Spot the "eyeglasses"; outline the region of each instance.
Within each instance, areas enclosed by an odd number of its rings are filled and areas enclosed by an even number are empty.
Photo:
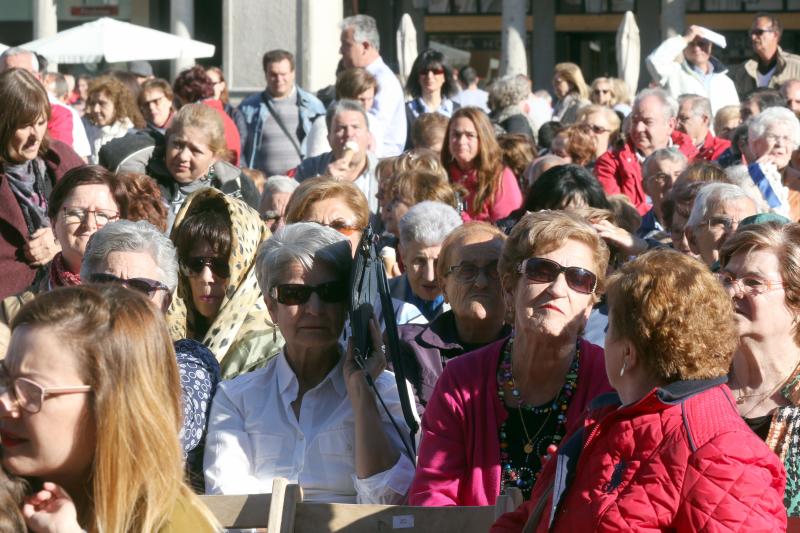
[[[345,221],[341,220],[335,220],[328,223],[317,222],[318,224],[329,227],[344,235],[349,237],[355,233],[363,230],[364,229],[354,224],[351,224]]]
[[[62,207],[63,217],[63,221],[68,225],[85,224],[88,220],[89,213],[93,215],[96,227],[101,227],[111,222],[118,220],[120,216],[119,212],[110,210],[100,209],[93,210],[76,207]]]
[[[686,46],[693,46],[701,48],[710,48],[712,44],[710,41],[703,39],[696,39],[692,41]]]
[[[438,69],[431,68],[420,70],[419,76],[425,76],[430,74],[439,75],[444,75],[446,71],[442,68],[436,68]]]
[[[44,387],[28,378],[21,377],[13,378],[9,375],[5,366],[0,366],[0,395],[8,392],[17,406],[29,413],[34,414],[40,411],[45,400],[50,397],[60,395],[82,393],[87,393],[91,391],[91,386],[85,385],[66,387]]]
[[[738,220],[723,216],[711,216],[706,222],[707,226],[710,231],[723,232],[730,232],[738,228],[739,221]]]
[[[519,264],[518,268],[518,272],[525,275],[528,280],[537,283],[551,283],[557,279],[559,275],[563,272],[568,286],[575,291],[584,294],[590,294],[595,291],[597,283],[597,276],[592,272],[586,269],[578,267],[565,267],[554,261],[542,258],[529,258]]]
[[[343,302],[347,299],[348,291],[347,284],[337,281],[319,284],[315,286],[302,284],[281,284],[273,286],[270,292],[270,296],[281,304],[288,305],[298,305],[305,304],[309,299],[312,293],[316,293],[323,302],[330,303],[338,303]]]
[[[612,131],[611,129],[608,129],[598,125],[592,124],[586,124],[587,127],[594,133],[599,135],[604,133],[608,133]]]
[[[169,292],[169,288],[164,284],[156,280],[140,277],[124,279],[108,273],[97,273],[89,275],[89,283],[114,284],[118,284],[141,293],[151,298],[160,290]]]
[[[734,291],[734,295],[741,295],[756,296],[771,291],[779,289],[783,287],[783,281],[765,279],[754,276],[744,276],[738,279],[728,272],[717,273],[717,277],[725,289]]]
[[[758,28],[754,28],[756,29],[751,29],[749,33],[750,36],[757,36],[759,37],[766,33],[776,32],[775,31],[775,29],[771,28],[763,28],[765,29]]]
[[[182,273],[187,276],[200,275],[203,271],[204,267],[208,266],[212,273],[218,277],[223,278],[230,278],[230,267],[227,261],[216,257],[191,257],[186,260],[180,262],[180,268]]]
[[[451,266],[448,271],[447,274],[455,273],[456,279],[460,282],[469,283],[475,281],[480,273],[483,273],[486,278],[495,281],[499,279],[499,273],[497,269],[497,261],[492,262],[480,267],[472,263],[464,262],[458,265]]]
[[[771,133],[767,133],[763,136],[768,142],[772,144],[777,144],[779,141],[782,146],[791,145],[795,145],[794,139],[787,135],[778,135]]]

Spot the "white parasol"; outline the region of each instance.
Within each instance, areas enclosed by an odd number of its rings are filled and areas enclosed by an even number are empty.
[[[641,55],[641,49],[639,29],[634,16],[632,12],[628,11],[625,14],[616,34],[616,52],[618,72],[618,77],[624,80],[628,88],[631,95],[637,94],[639,79]]]
[[[406,12],[401,18],[400,25],[396,34],[399,71],[401,84],[404,86],[409,76],[414,62],[418,54],[417,39],[417,33],[411,16]]]

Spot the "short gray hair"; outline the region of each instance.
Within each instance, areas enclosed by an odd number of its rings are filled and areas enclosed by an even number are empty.
[[[326,124],[330,133],[334,118],[339,114],[346,111],[355,111],[361,113],[364,118],[364,120],[368,131],[369,129],[369,122],[365,108],[363,106],[359,101],[350,99],[344,99],[332,102],[326,112]]]
[[[488,103],[489,107],[494,111],[503,109],[518,104],[527,98],[530,92],[530,88],[528,82],[516,75],[507,75],[499,78],[492,82],[489,88]]]
[[[441,244],[449,233],[462,224],[462,219],[456,210],[444,203],[433,201],[424,201],[412,206],[399,222],[399,236],[401,245],[405,245],[411,242],[415,242],[428,246],[437,246]]]
[[[106,263],[108,255],[114,252],[123,252],[146,253],[153,259],[160,273],[160,281],[168,287],[170,292],[174,291],[178,284],[178,261],[175,247],[171,240],[158,230],[155,226],[144,220],[137,221],[119,220],[105,226],[92,235],[87,244],[82,262],[80,275],[82,279],[88,280],[92,274],[98,272]]]
[[[9,47],[0,55],[0,73],[5,69],[5,59],[8,57],[24,55],[27,55],[31,57],[32,68],[34,73],[38,73],[40,65],[37,57],[35,53],[20,47]]]
[[[359,42],[368,42],[376,51],[380,51],[380,38],[375,19],[368,15],[359,14],[343,19],[340,25],[342,31],[352,28],[354,41]]]
[[[800,144],[800,123],[794,113],[786,107],[769,107],[750,119],[748,122],[748,144],[764,136],[770,127],[782,124],[786,126],[790,130],[790,134],[793,144],[793,149],[797,149]]]
[[[642,164],[642,168],[643,174],[646,174],[650,164],[668,160],[674,163],[682,163],[685,168],[688,164],[688,160],[684,154],[675,147],[668,147],[656,150],[646,157]]]
[[[678,99],[679,105],[683,105],[685,102],[689,102],[691,111],[694,116],[705,116],[712,120],[713,118],[712,110],[710,100],[704,96],[693,94],[683,94]]]
[[[678,110],[678,105],[675,99],[670,96],[663,88],[648,88],[642,90],[637,94],[632,107],[637,109],[641,101],[649,97],[654,97],[658,99],[662,106],[665,118],[668,119],[676,117]]]
[[[700,189],[696,197],[689,217],[686,226],[689,227],[695,227],[701,224],[705,219],[708,212],[723,204],[743,199],[747,199],[754,203],[758,212],[758,205],[749,194],[740,187],[736,185],[725,183],[716,182],[707,184]]]
[[[287,176],[281,175],[270,176],[265,182],[264,187],[264,194],[287,193],[291,193],[300,185],[297,181]]]
[[[256,258],[256,276],[263,295],[267,297],[271,289],[281,281],[281,276],[285,275],[293,264],[298,264],[310,271],[318,260],[333,268],[339,280],[346,283],[349,277],[353,262],[350,241],[342,234],[328,227],[312,222],[299,222],[284,226],[259,246]]]

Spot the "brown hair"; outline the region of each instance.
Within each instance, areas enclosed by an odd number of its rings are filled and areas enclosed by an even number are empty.
[[[91,504],[84,521],[89,524],[88,531],[157,531],[166,525],[179,502],[200,514],[213,526],[215,521],[184,481],[183,456],[178,436],[182,417],[180,380],[172,341],[161,313],[141,294],[116,285],[64,287],[41,294],[21,308],[12,323],[12,332],[23,326],[34,328],[51,328],[62,344],[69,346],[77,361],[82,380],[91,387],[89,408],[96,435],[91,472],[86,482]]]
[[[587,124],[573,124],[563,129],[558,135],[562,135],[566,137],[566,151],[573,163],[581,166],[585,166],[595,158],[596,144],[590,128]]]
[[[585,123],[588,117],[595,114],[602,114],[608,123],[612,131],[610,132],[609,145],[613,145],[613,141],[618,137],[621,124],[619,116],[609,107],[597,104],[590,104],[582,107],[576,112],[576,122],[581,123]]]
[[[439,255],[436,264],[437,278],[442,281],[448,273],[451,266],[451,257],[456,249],[459,249],[464,241],[471,236],[480,234],[488,236],[490,241],[497,240],[504,244],[508,237],[497,227],[489,223],[477,221],[470,221],[456,228],[449,233],[442,242]]]
[[[635,207],[627,196],[623,194],[615,194],[606,197],[616,220],[615,225],[619,226],[630,233],[635,234],[641,225],[642,219]]]
[[[227,261],[230,255],[233,238],[229,211],[224,199],[219,196],[213,195],[199,198],[192,203],[183,220],[172,237],[175,243],[178,258],[181,262],[185,262],[189,259],[192,249],[199,243],[207,243],[216,254]]]
[[[515,176],[519,179],[534,159],[535,155],[531,141],[527,135],[521,134],[504,134],[498,136],[497,140],[502,152],[502,157],[504,165],[511,169]]]
[[[563,62],[555,65],[554,70],[554,77],[557,75],[563,79],[571,86],[570,93],[577,93],[582,100],[586,100],[588,97],[588,89],[581,70],[579,66],[570,62]]]
[[[167,208],[162,199],[161,191],[155,180],[146,175],[129,172],[121,172],[116,175],[117,180],[125,190],[124,199],[119,204],[121,217],[127,220],[134,221],[145,220],[163,232],[167,232],[167,225],[168,213]]]
[[[609,308],[609,339],[623,339],[632,343],[638,356],[651,376],[662,383],[693,379],[706,379],[724,376],[729,372],[732,355],[738,342],[731,299],[705,265],[690,257],[668,248],[661,248],[649,252],[626,264],[609,279],[607,293]]]
[[[126,118],[130,120],[136,128],[144,128],[145,124],[144,120],[135,103],[134,97],[124,83],[117,78],[111,75],[104,75],[92,80],[89,85],[87,96],[87,107],[94,94],[103,93],[111,100],[114,106],[114,122],[120,121]]]
[[[460,118],[469,119],[475,127],[479,144],[479,150],[475,159],[472,163],[477,172],[477,189],[475,193],[474,202],[469,207],[472,215],[476,215],[481,212],[484,204],[493,204],[496,193],[499,187],[503,170],[502,152],[496,140],[493,128],[486,114],[477,107],[463,107],[454,112],[448,125],[448,138],[452,133],[452,128],[455,121]],[[446,168],[454,159],[450,151],[448,139],[445,139],[441,154],[441,160]]]
[[[504,246],[498,266],[503,285],[507,290],[513,287],[520,275],[517,271],[518,265],[525,259],[553,251],[564,245],[569,239],[584,243],[592,250],[595,267],[593,271],[597,278],[595,297],[604,292],[606,275],[609,259],[609,248],[593,227],[578,214],[566,211],[540,211],[526,214],[513,228]]]
[[[415,148],[426,149],[431,149],[438,141],[442,141],[442,147],[446,144],[446,140],[448,125],[448,119],[443,115],[436,112],[420,114],[413,123],[411,129],[411,135],[412,143]]]
[[[400,173],[393,181],[390,198],[398,198],[410,206],[414,205],[423,201],[435,201],[443,203],[457,209],[457,200],[454,190],[448,182],[437,175],[421,171],[412,170]]]
[[[693,182],[716,182],[731,183],[725,172],[718,163],[707,161],[700,161],[690,165],[680,174],[676,180],[676,185]]]
[[[51,193],[48,204],[48,215],[51,220],[55,220],[68,196],[79,186],[97,184],[107,185],[122,217],[122,206],[127,204],[127,192],[125,188],[113,173],[99,165],[84,165],[69,170],[56,184]]]
[[[432,150],[420,147],[407,151],[403,153],[395,159],[394,169],[395,173],[416,170],[434,174],[446,181],[448,180],[447,172],[440,159],[439,154]]]
[[[286,223],[292,223],[306,221],[311,206],[320,201],[333,198],[341,200],[343,204],[353,211],[356,217],[356,225],[363,230],[369,223],[369,208],[364,194],[353,183],[335,180],[325,176],[321,176],[304,180],[293,192],[287,204],[285,211]]]
[[[216,66],[211,66],[206,68],[206,73],[213,72],[217,74],[221,82],[225,83],[225,87],[221,93],[219,100],[224,104],[229,104],[229,92],[227,83],[222,69]]]
[[[782,225],[777,222],[768,222],[764,223],[748,225],[740,228],[737,232],[726,240],[720,251],[720,263],[723,268],[728,264],[734,255],[744,252],[749,253],[753,251],[764,250],[772,252],[778,259],[780,276],[784,284],[785,301],[788,307],[796,313],[800,313],[800,224],[794,223]],[[800,344],[800,325],[796,325],[795,330],[795,343]]]
[[[337,77],[335,87],[336,100],[347,99],[357,100],[359,95],[371,88],[375,89],[375,93],[379,92],[377,80],[370,72],[363,68],[353,68],[342,71]]]
[[[164,95],[168,100],[172,101],[174,97],[173,91],[168,81],[160,78],[152,78],[154,79],[149,79],[142,83],[137,102],[140,108],[145,105],[145,92],[149,91],[158,90],[162,91]]]
[[[293,54],[285,50],[277,49],[265,53],[262,58],[262,67],[265,73],[269,64],[285,60],[289,62],[291,70],[295,71],[295,62]]]
[[[4,107],[0,115],[0,161],[9,161],[8,149],[12,137],[17,130],[33,124],[41,117],[50,118],[51,109],[46,91],[43,86],[33,74],[23,69],[11,69],[0,74],[0,101]],[[44,155],[47,150],[46,133],[39,150],[39,156]]]

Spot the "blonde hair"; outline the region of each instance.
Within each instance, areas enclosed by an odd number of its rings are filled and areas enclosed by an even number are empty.
[[[740,106],[736,105],[723,106],[718,110],[714,117],[713,124],[715,134],[719,132],[723,129],[723,125],[727,122],[734,119],[741,119],[741,111]]]
[[[304,180],[293,192],[285,208],[285,215],[287,224],[308,221],[308,214],[312,206],[317,202],[329,199],[336,199],[341,200],[343,204],[353,211],[356,217],[356,225],[362,230],[366,228],[369,223],[369,209],[366,198],[359,188],[350,182],[336,180],[325,176],[321,176]]]
[[[176,113],[166,133],[167,139],[188,127],[198,129],[207,135],[209,148],[215,156],[226,159],[228,155],[228,150],[223,121],[217,111],[202,103],[186,104]]]
[[[581,70],[579,66],[571,62],[557,63],[554,68],[554,74],[559,76],[571,86],[570,93],[577,93],[582,100],[588,99],[588,89]]]
[[[461,249],[461,245],[466,239],[476,235],[485,235],[488,241],[498,241],[502,244],[506,241],[507,237],[497,226],[484,222],[476,221],[472,221],[464,224],[451,231],[442,242],[436,266],[437,275],[438,279],[443,280],[448,273],[451,266],[452,257],[457,249]]]
[[[612,136],[618,134],[621,126],[621,122],[618,115],[609,107],[597,104],[592,104],[581,107],[576,114],[576,122],[581,123],[585,123],[588,117],[595,114],[602,114],[609,124]]]
[[[86,481],[90,486],[92,508],[85,520],[91,532],[157,531],[166,526],[176,506],[187,503],[214,525],[215,521],[184,481],[184,460],[178,436],[182,417],[180,380],[174,350],[163,316],[144,296],[117,285],[69,287],[41,294],[22,308],[12,322],[12,332],[21,326],[53,328],[60,341],[71,348],[77,359],[83,381],[91,387],[90,410],[97,431],[91,473]]]

